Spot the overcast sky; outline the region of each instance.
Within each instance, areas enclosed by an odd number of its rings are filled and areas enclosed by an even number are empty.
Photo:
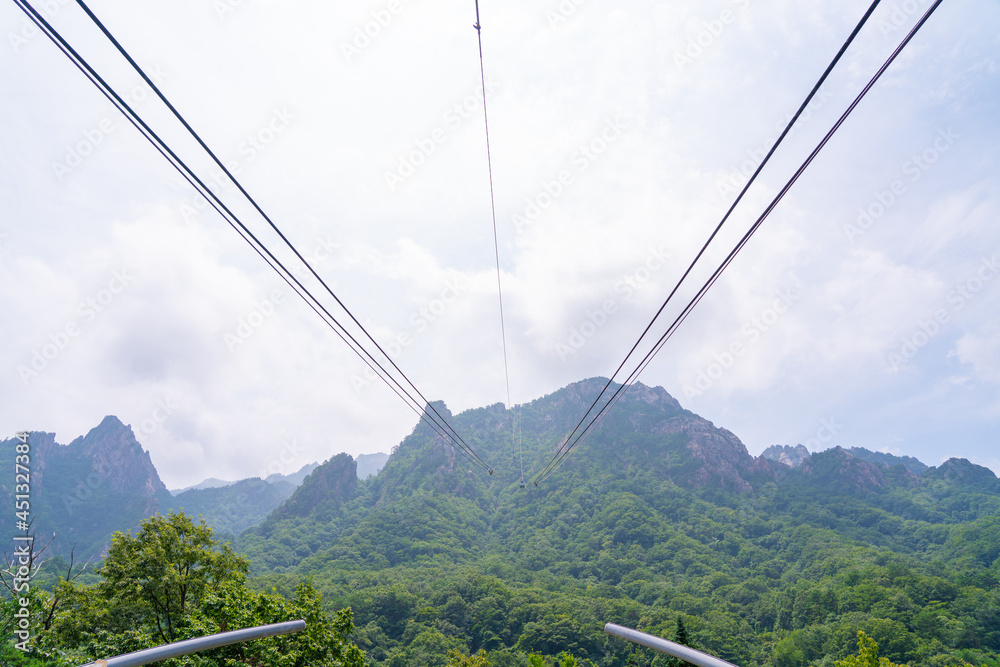
[[[38,36],[12,2],[0,4],[0,313],[0,431],[51,430],[65,444],[113,414],[132,426],[169,487],[292,470],[338,453],[386,452],[413,428],[417,416],[384,386],[365,377],[363,365],[43,35]],[[753,455],[772,444],[862,447],[918,458],[933,466],[955,455],[1000,471],[1000,5],[990,0],[946,0],[645,372],[640,381],[664,387],[687,408],[738,434]],[[485,0],[480,2],[512,401],[527,402],[579,379],[612,374],[769,146],[866,9],[869,0],[711,0],[660,2]],[[506,401],[473,1],[375,0],[347,3],[262,0],[93,0],[90,6],[178,107],[426,396],[445,401],[453,412]],[[695,276],[699,285],[821,138],[930,3],[926,0],[884,2],[748,195]],[[206,179],[215,171],[72,1],[46,0],[53,23]],[[222,179],[216,189],[256,230],[263,227]]]

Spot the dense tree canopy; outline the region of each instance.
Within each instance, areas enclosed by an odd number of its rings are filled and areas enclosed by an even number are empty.
[[[365,667],[364,655],[350,638],[354,630],[352,611],[345,609],[329,614],[323,609],[322,596],[309,581],[301,581],[287,597],[277,593],[251,590],[246,579],[247,561],[213,539],[211,528],[180,513],[164,517],[157,515],[143,522],[136,536],[116,533],[106,559],[98,569],[99,583],[89,586],[62,578],[51,594],[35,593],[39,598],[32,612],[33,651],[28,655],[4,644],[3,666],[58,667],[77,665],[167,643],[237,629],[299,619],[306,620],[306,629],[301,633],[237,644],[164,662],[167,667],[263,667]],[[42,623],[44,609],[55,608],[50,623]],[[4,599],[4,613],[13,605]]]

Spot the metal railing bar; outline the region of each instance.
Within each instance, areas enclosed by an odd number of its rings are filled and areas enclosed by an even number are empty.
[[[607,623],[603,629],[606,633],[655,650],[662,652],[683,660],[699,667],[738,667],[733,664],[716,657],[689,647],[632,629],[611,623]]]
[[[306,625],[304,619],[226,632],[172,643],[161,646],[134,652],[106,659],[97,660],[80,667],[137,667],[159,661],[236,643],[302,631]]]

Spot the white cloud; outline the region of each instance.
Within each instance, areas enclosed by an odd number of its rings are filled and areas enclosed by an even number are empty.
[[[41,36],[16,49],[0,44],[1,197],[0,294],[5,345],[0,355],[0,428],[54,429],[67,442],[113,412],[135,426],[170,486],[255,474],[292,445],[299,465],[337,453],[389,450],[417,418],[379,383],[361,384],[363,365],[209,208],[191,216],[192,191]],[[874,446],[918,454],[957,421],[971,425],[962,446],[983,461],[996,428],[996,338],[990,326],[1000,294],[990,282],[959,310],[947,298],[1000,244],[994,222],[998,213],[996,64],[986,59],[1000,18],[996,3],[944,6],[836,136],[643,376],[755,446],[809,439],[831,414],[845,424],[842,437]],[[738,186],[869,3],[690,2],[629,6],[586,3],[553,25],[559,5],[518,2],[482,6],[485,69],[495,88],[488,99],[513,401],[531,400],[565,383],[612,372],[727,207]],[[221,16],[209,4],[171,0],[134,5],[114,0],[96,10],[142,64],[161,73],[163,89],[224,160],[236,160],[242,181],[380,343],[398,349],[398,363],[430,399],[444,399],[454,411],[505,400],[476,39],[471,9],[428,0],[409,2],[350,59],[343,50],[384,6],[246,2]],[[718,263],[904,33],[890,25],[892,7],[881,8],[705,258]],[[124,268],[136,279],[26,386],[16,371],[59,331]],[[138,82],[72,5],[63,5],[55,22],[118,86],[131,91]],[[886,372],[885,357],[941,307],[950,320],[897,374]],[[149,97],[136,104],[201,174],[215,170]],[[747,344],[742,355],[698,397],[686,400],[683,391],[735,341]],[[862,235],[849,239],[845,230],[899,178],[906,187]],[[62,179],[53,168],[108,119],[115,127]],[[914,179],[906,164],[949,128],[960,136]],[[283,259],[291,260],[262,222],[225,185],[220,192]],[[789,284],[801,294],[765,331],[755,326]],[[422,149],[421,164],[393,191],[385,176]],[[0,32],[19,31],[24,20],[12,5],[1,7]],[[676,56],[708,29],[700,55],[679,67]],[[178,405],[163,423],[149,422],[160,401]],[[287,297],[265,317],[260,302],[277,290]],[[976,373],[983,397],[951,379]],[[539,210],[526,226],[513,224],[532,202]],[[252,335],[228,349],[243,320]],[[734,18],[720,31],[715,23],[728,9]],[[652,270],[650,254],[670,257]],[[956,24],[966,38],[955,47]]]
[[[993,384],[1000,384],[1000,328],[993,326],[977,332],[969,332],[963,335],[955,344],[955,353],[961,363],[971,365],[976,375],[980,380]]]

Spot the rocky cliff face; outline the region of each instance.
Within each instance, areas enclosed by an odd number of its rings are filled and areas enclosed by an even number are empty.
[[[131,427],[123,424],[117,417],[107,416],[98,427],[94,428],[85,436],[77,438],[68,445],[69,450],[78,449],[78,456],[89,461],[90,469],[88,476],[95,475],[112,490],[120,493],[137,494],[148,499],[148,506],[151,511],[157,510],[157,502],[169,493],[157,472],[148,452],[144,451],[136,439]]]
[[[810,453],[807,448],[800,444],[795,446],[779,445],[773,445],[765,449],[761,455],[766,459],[780,463],[792,468],[797,468],[810,457]]]
[[[170,497],[149,456],[137,441],[131,429],[115,417],[108,416],[94,429],[66,445],[57,444],[53,433],[32,432],[29,437],[31,449],[31,503],[34,533],[45,542],[52,537],[49,553],[66,555],[75,547],[75,556],[85,558],[105,550],[114,531],[135,529],[141,520],[165,508]],[[3,458],[13,458],[13,443],[6,441],[0,448]],[[0,495],[10,497],[9,479],[0,480]]]
[[[742,442],[731,432],[685,409],[664,388],[635,383],[626,392],[590,438],[592,448],[603,447],[605,456],[617,462],[625,460],[630,464],[650,465],[680,486],[697,489],[710,486],[737,493],[749,493],[754,489],[748,477],[764,475],[771,478],[774,472],[767,461],[757,461],[750,455]],[[603,378],[592,378],[569,386],[551,395],[537,400],[532,405],[539,404],[547,423],[562,424],[567,430],[575,425],[606,383]],[[627,441],[626,432],[653,437],[644,439],[640,451],[626,451],[622,443]]]
[[[841,491],[866,492],[877,491],[886,488],[887,484],[882,467],[860,459],[838,446],[832,449],[812,455],[800,466],[800,472],[809,479],[810,483],[814,486]]]
[[[753,488],[744,476],[754,465],[754,461],[741,441],[728,430],[717,428],[709,421],[699,417],[682,415],[663,422],[652,431],[657,435],[680,434],[688,441],[684,446],[688,456],[699,464],[690,474],[672,481],[680,485],[691,488],[701,488],[707,485],[717,485],[727,490],[742,493],[752,492]]]

